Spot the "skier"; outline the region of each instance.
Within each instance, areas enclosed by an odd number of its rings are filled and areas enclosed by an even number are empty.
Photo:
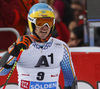
[[[71,59],[71,55],[68,47],[66,43],[58,39],[51,37],[51,34],[53,30],[55,23],[55,17],[53,9],[47,4],[43,3],[38,3],[34,5],[33,5],[29,11],[28,16],[28,22],[31,34],[30,33],[30,37],[26,35],[22,36],[12,45],[8,48],[8,50],[0,60],[0,66],[2,66],[2,68],[0,70],[0,75],[4,75],[8,74],[15,62],[17,57],[19,54],[21,48],[25,49],[24,50],[20,57],[18,62],[17,65],[18,77],[18,81],[19,89],[59,89],[59,83],[58,81],[61,68],[62,69],[64,77],[64,89],[76,89],[77,80],[76,77],[73,64]]]

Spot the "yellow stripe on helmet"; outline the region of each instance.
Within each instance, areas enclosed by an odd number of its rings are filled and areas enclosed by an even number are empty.
[[[40,10],[42,11],[37,11],[30,14],[30,17],[35,18],[36,18],[39,17],[37,18],[41,17],[39,18],[46,17],[55,18],[54,13],[48,10]]]

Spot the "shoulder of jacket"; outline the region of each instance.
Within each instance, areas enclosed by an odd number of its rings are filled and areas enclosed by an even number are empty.
[[[68,47],[66,43],[63,41],[56,38],[52,38],[54,37],[50,38],[53,40],[55,45],[58,46],[64,46],[64,44],[67,48]]]

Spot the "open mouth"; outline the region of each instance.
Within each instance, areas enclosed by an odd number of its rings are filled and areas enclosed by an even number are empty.
[[[46,34],[48,32],[46,31],[40,31],[41,33]]]

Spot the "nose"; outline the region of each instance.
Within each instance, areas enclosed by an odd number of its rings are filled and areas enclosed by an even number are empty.
[[[43,28],[45,29],[49,28],[48,25],[44,25]]]
[[[47,26],[49,29],[49,25],[50,24],[46,23],[42,26]]]

